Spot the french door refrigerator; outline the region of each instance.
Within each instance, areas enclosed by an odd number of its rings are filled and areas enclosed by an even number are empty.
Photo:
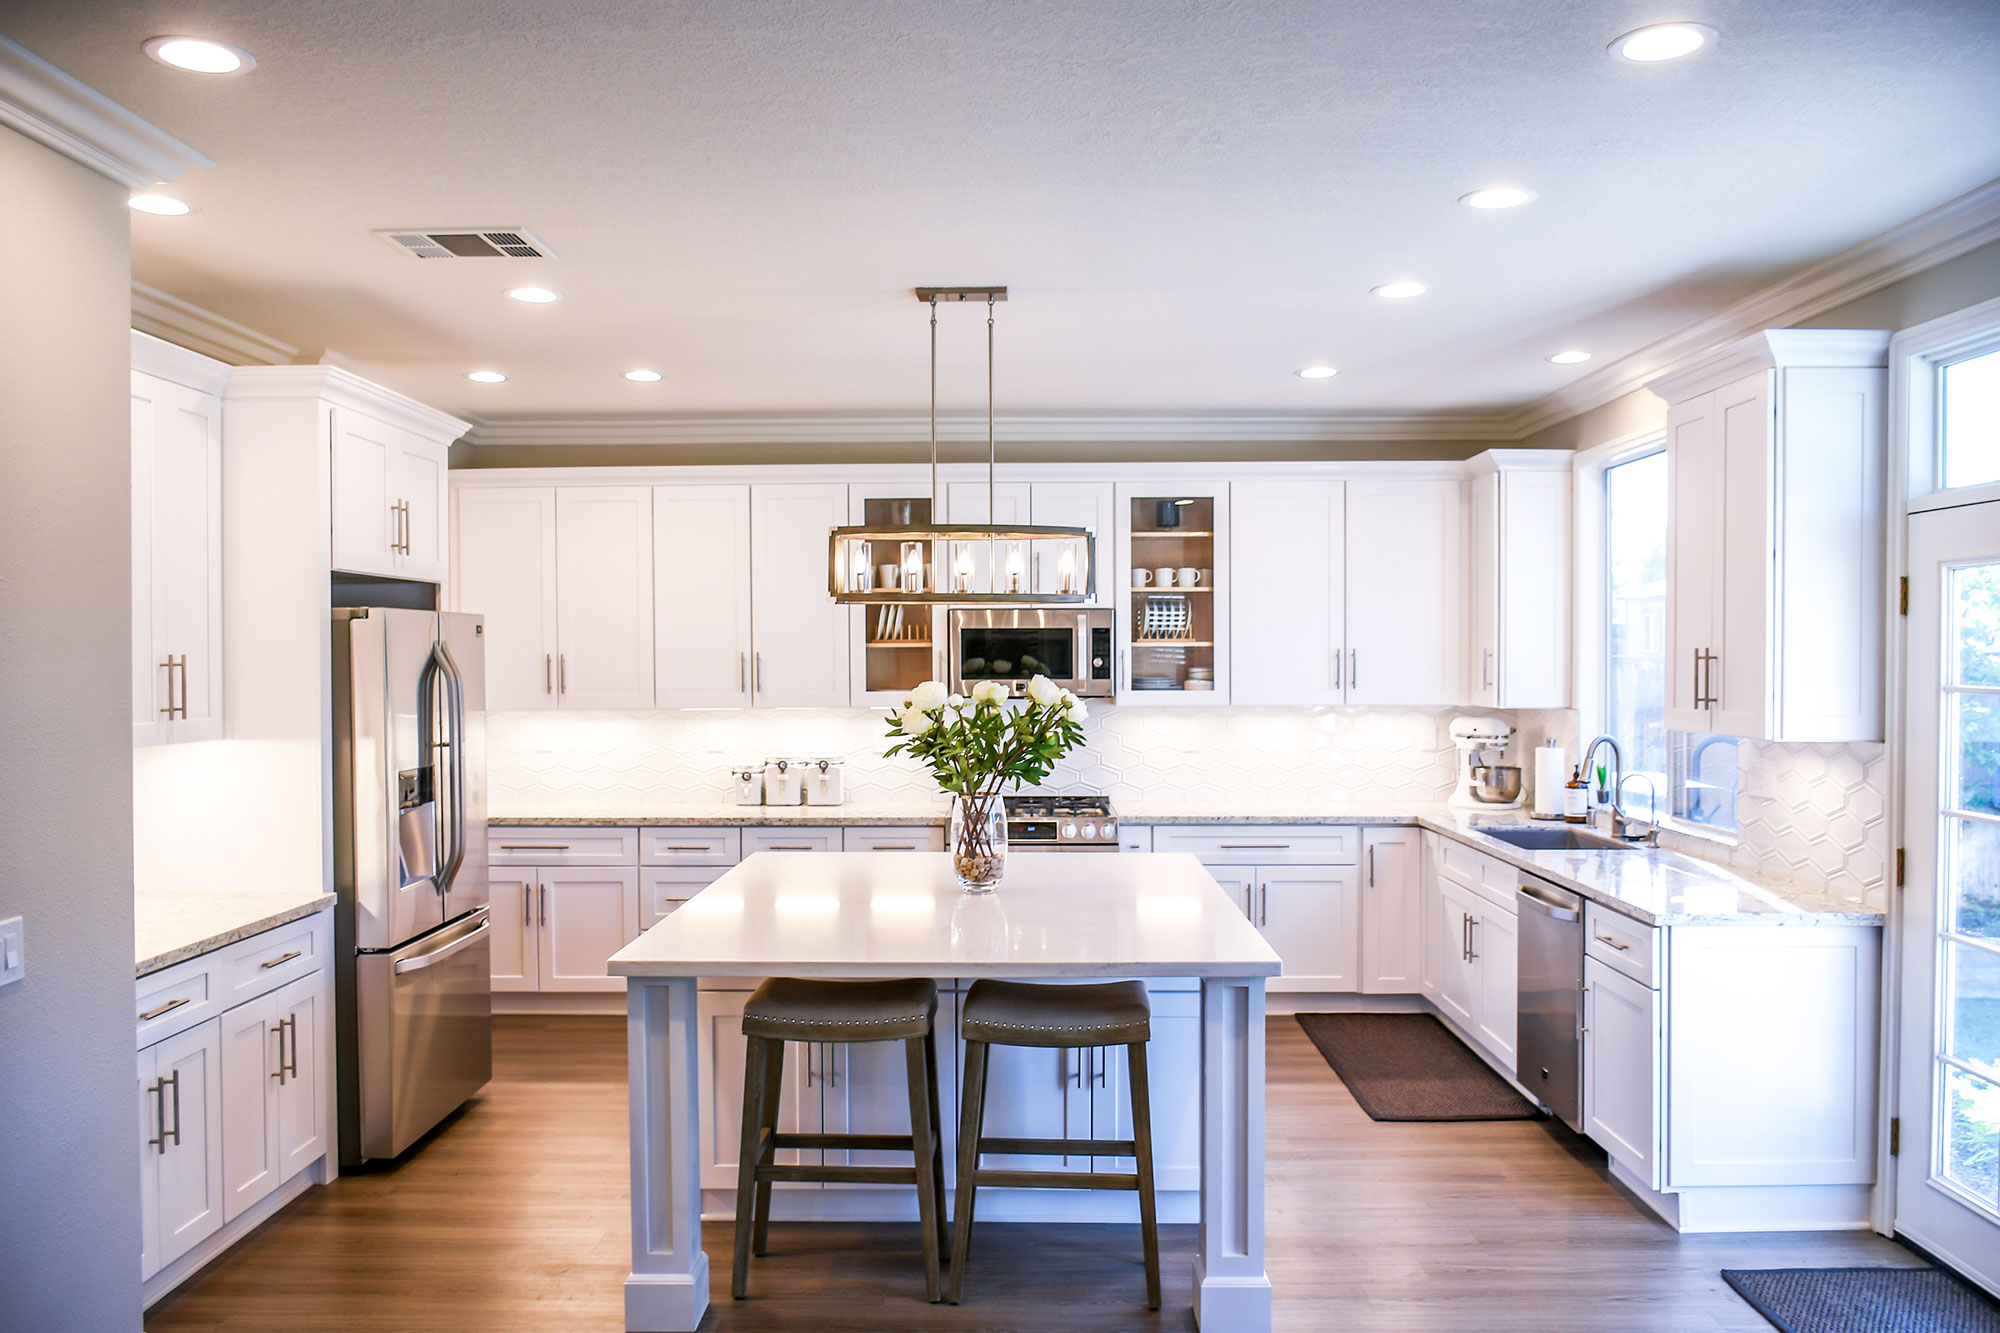
[[[483,621],[478,615],[356,607],[332,612],[334,804],[340,1156],[343,1166],[398,1156],[486,1084],[491,1078],[489,886],[486,864]]]

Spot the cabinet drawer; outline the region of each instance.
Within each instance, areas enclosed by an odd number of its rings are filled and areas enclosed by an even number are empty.
[[[489,862],[493,865],[602,866],[637,865],[639,831],[634,828],[501,828],[488,830]]]
[[[220,1013],[224,1006],[221,997],[222,985],[216,974],[219,958],[209,953],[137,979],[135,993],[136,1049],[140,1049],[187,1030]]]
[[[641,931],[649,929],[670,915],[688,900],[726,873],[730,867],[645,867],[640,870],[640,890],[639,913]]]
[[[1586,907],[1586,953],[1650,988],[1657,988],[1660,972],[1657,952],[1662,931],[1590,902]]]
[[[733,827],[650,827],[639,830],[639,863],[644,866],[729,866],[739,861],[742,853],[741,829]]]
[[[743,853],[745,857],[764,851],[788,851],[837,852],[843,850],[842,829],[838,827],[811,826],[807,827],[750,827],[743,830]]]
[[[1510,864],[1448,837],[1440,837],[1438,869],[1444,877],[1477,894],[1504,911],[1515,912],[1514,899],[1521,872]]]
[[[233,944],[218,953],[217,973],[220,1002],[225,1008],[240,1004],[321,969],[330,953],[331,914],[324,911]]]
[[[849,827],[843,830],[843,848],[850,852],[922,851],[935,852],[944,850],[944,829],[933,826],[915,826]]]
[[[1150,853],[1154,851],[1154,829],[1149,826],[1128,826],[1120,827],[1119,838],[1119,851],[1130,853]]]
[[[1159,853],[1191,853],[1205,861],[1224,864],[1358,864],[1361,829],[1348,826],[1270,826],[1248,825],[1204,826],[1156,826],[1153,831],[1152,850]]]

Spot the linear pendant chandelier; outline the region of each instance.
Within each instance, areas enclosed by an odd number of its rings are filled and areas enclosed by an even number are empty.
[[[930,373],[931,513],[935,518],[944,508],[938,481],[937,389],[937,308],[940,303],[986,302],[987,308],[988,432],[988,524],[978,525],[939,524],[843,526],[830,530],[829,591],[835,602],[857,604],[1045,605],[1088,602],[1095,591],[1094,530],[1087,528],[992,523],[997,488],[994,416],[994,305],[1007,299],[1006,287],[915,288],[916,298],[930,307]],[[893,582],[882,575],[893,568]]]

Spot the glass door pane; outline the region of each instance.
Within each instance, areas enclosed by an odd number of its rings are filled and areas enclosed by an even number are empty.
[[[1131,496],[1129,518],[1132,623],[1128,628],[1132,647],[1131,688],[1135,691],[1212,692],[1215,688],[1216,498],[1210,495]]]
[[[864,634],[863,687],[869,696],[899,697],[934,675],[936,658],[933,632],[938,618],[929,604],[897,603],[858,606]],[[862,504],[861,522],[866,526],[887,528],[929,525],[932,520],[932,500],[928,497],[867,497]],[[904,556],[900,545],[876,542],[870,557],[877,567],[876,587],[896,586]],[[927,587],[935,571],[924,570],[924,582]]]

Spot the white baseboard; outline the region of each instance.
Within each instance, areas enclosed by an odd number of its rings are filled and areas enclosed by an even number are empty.
[[[142,1308],[149,1308],[310,1188],[325,1183],[330,1159],[323,1157],[280,1185],[270,1194],[198,1244],[194,1249],[160,1270],[142,1285]]]
[[[1434,1012],[1434,1007],[1420,994],[1314,993],[1310,992],[1288,993],[1266,991],[1266,1015],[1292,1016],[1301,1013],[1369,1012],[1382,1013],[1417,1012]]]
[[[1614,1156],[1609,1162],[1610,1173],[1618,1185],[1676,1229],[1685,1234],[1779,1231],[1871,1230],[1872,1186],[1855,1184],[1841,1185],[1739,1186],[1691,1188],[1669,1193],[1652,1190]]]

